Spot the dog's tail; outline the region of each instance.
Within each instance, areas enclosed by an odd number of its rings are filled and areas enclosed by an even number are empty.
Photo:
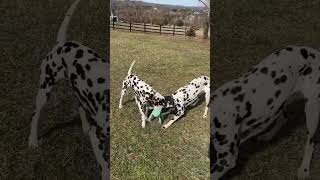
[[[57,42],[65,42],[66,40],[66,34],[70,21],[71,18],[77,6],[80,1],[81,0],[75,0],[68,10],[62,23],[59,29],[57,37]]]
[[[134,60],[131,65],[128,71],[128,77],[131,73],[131,71],[133,66],[135,62],[135,60]]]

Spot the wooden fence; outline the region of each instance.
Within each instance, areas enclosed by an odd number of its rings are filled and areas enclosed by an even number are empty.
[[[111,21],[110,28],[113,29],[118,29],[127,30],[131,32],[133,31],[137,31],[147,33],[154,33],[162,35],[185,36],[187,31],[187,27],[177,26],[168,26],[154,25],[143,23],[133,23],[130,21],[129,23],[121,22],[117,22],[113,21],[112,23]]]

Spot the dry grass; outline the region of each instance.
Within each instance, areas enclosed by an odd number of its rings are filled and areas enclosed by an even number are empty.
[[[209,74],[209,44],[193,40],[194,39],[155,35],[124,32],[112,31],[111,36],[111,128],[111,179],[208,179],[209,173],[208,142],[209,144],[209,119],[202,119],[205,103],[203,102],[196,107],[187,112],[186,116],[182,118],[172,125],[166,130],[161,129],[161,125],[154,121],[147,124],[145,129],[141,129],[141,116],[137,106],[133,100],[134,98],[131,90],[124,97],[124,104],[123,109],[118,109],[121,88],[123,80],[127,74],[128,69],[133,60],[137,60],[131,72],[137,75],[159,92],[164,95],[168,95],[172,93],[180,87],[186,84],[196,77]]]
[[[320,37],[320,12],[318,8],[319,0],[313,1],[307,1],[287,0],[279,1],[275,0],[267,1],[243,0],[226,0],[224,1],[214,1],[213,6],[214,8],[211,28],[212,26],[213,47],[211,54],[212,58],[211,75],[214,87],[217,87],[228,81],[238,77],[245,72],[253,65],[257,64],[260,60],[274,51],[285,46],[295,44],[310,46],[315,48],[319,47]],[[238,167],[232,174],[232,180],[250,180],[269,179],[290,180],[296,178],[297,169],[300,165],[306,138],[306,131],[301,103],[295,103],[290,106],[291,111],[289,124],[298,127],[286,126],[282,129],[282,135],[279,135],[277,139],[269,143],[261,144],[251,142],[243,146],[238,163]],[[320,155],[319,146],[317,146],[315,152],[311,168],[312,179],[319,179],[320,175]]]
[[[65,13],[73,0],[64,1],[60,0],[54,1],[33,1],[14,0],[10,1],[1,1],[1,21],[0,40],[1,52],[0,70],[1,74],[0,79],[0,140],[0,179],[93,179],[99,177],[95,158],[88,138],[82,132],[80,125],[76,123],[62,124],[62,128],[55,129],[58,124],[72,121],[71,111],[76,110],[77,103],[73,97],[71,90],[65,83],[59,83],[57,99],[49,101],[48,105],[43,109],[39,125],[39,133],[44,138],[39,148],[35,150],[29,149],[27,139],[30,130],[31,114],[34,109],[34,101],[38,86],[40,62],[55,44],[57,33]],[[106,57],[107,41],[107,1],[81,1],[72,19],[68,33],[70,35],[68,39],[76,40],[97,50],[101,56]],[[80,122],[80,119],[76,118],[76,122]]]

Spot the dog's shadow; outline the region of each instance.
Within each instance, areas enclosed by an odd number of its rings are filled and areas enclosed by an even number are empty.
[[[268,141],[259,141],[255,139],[257,138],[253,138],[242,144],[241,145],[239,151],[239,155],[237,160],[236,167],[230,170],[223,178],[225,180],[233,178],[242,173],[244,169],[243,169],[248,161],[249,157],[252,157],[253,154],[264,151],[267,147],[274,146],[278,143],[281,138],[286,138],[287,135],[288,137],[289,132],[304,124],[305,124],[304,105],[304,101],[302,100],[297,100],[292,103],[290,103],[287,107],[288,121],[279,131],[272,140]]]
[[[67,122],[59,123],[54,126],[50,128],[40,135],[39,134],[39,139],[43,139],[49,137],[55,132],[60,129],[63,129],[71,127],[77,126],[81,127],[82,126],[80,116],[79,114],[78,114],[74,116],[72,120]]]
[[[129,99],[128,101],[124,101],[123,104],[124,105],[129,104],[127,103],[135,102],[135,101],[134,97],[133,99]]]

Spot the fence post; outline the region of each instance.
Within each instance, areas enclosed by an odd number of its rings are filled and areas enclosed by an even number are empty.
[[[173,37],[175,34],[175,26],[174,24],[173,33]]]
[[[144,31],[146,34],[146,25],[144,21]]]
[[[185,26],[185,37],[187,33],[187,26]]]
[[[162,34],[161,31],[161,24],[160,27],[160,36]]]
[[[132,25],[132,21],[130,19],[130,31],[131,33]]]
[[[112,16],[113,28],[114,29],[115,29],[114,22],[114,18]]]

